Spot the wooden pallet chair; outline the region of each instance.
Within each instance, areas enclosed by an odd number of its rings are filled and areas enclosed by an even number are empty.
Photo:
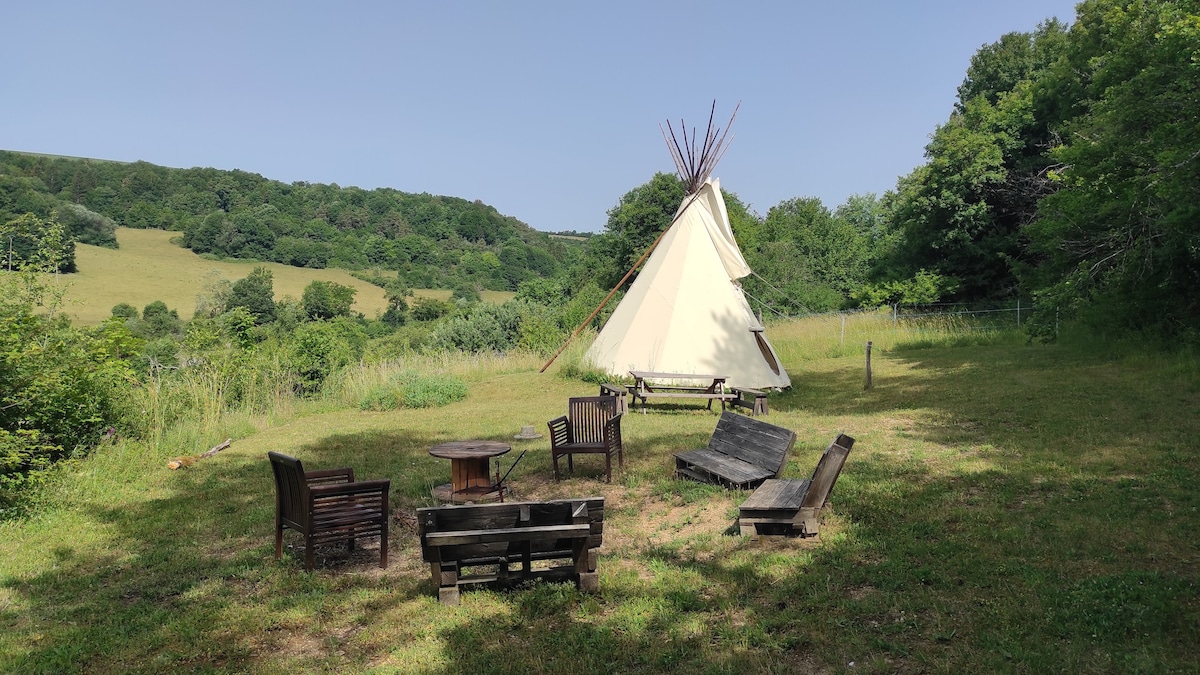
[[[716,483],[732,489],[753,489],[767,479],[779,477],[785,465],[787,456],[796,441],[796,434],[791,430],[725,410],[721,416],[706,448],[675,454],[677,476],[690,478],[702,482]]]
[[[839,434],[823,453],[809,479],[766,480],[739,508],[739,528],[743,535],[761,534],[815,536],[819,534],[820,518],[855,440],[844,434]]]
[[[353,468],[341,468],[306,472],[299,459],[273,451],[268,453],[276,484],[275,556],[278,560],[282,554],[283,530],[288,527],[304,536],[306,572],[312,570],[315,558],[314,546],[344,540],[352,551],[356,538],[380,536],[380,568],[386,568],[388,561],[388,504],[390,480],[355,481]]]

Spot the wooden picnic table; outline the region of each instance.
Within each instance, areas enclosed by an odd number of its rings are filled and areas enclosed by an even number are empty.
[[[428,453],[435,457],[450,459],[452,464],[452,483],[435,486],[432,491],[433,496],[443,502],[463,503],[482,501],[489,499],[502,498],[503,487],[493,484],[489,469],[489,459],[510,452],[511,446],[503,442],[483,440],[464,440],[443,443],[433,446]]]
[[[736,393],[727,390],[725,384],[727,376],[716,374],[684,373],[674,373],[647,371],[628,371],[635,381],[633,385],[629,385],[629,393],[635,400],[640,399],[642,403],[642,410],[644,414],[648,397],[707,399],[707,408],[711,409],[712,399],[720,400],[724,411],[726,402],[738,397]],[[672,380],[684,383],[668,384],[659,383]],[[710,383],[706,385],[689,384],[697,381]],[[651,384],[649,380],[656,382]]]

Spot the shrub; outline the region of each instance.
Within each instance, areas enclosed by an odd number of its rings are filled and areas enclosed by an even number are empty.
[[[442,317],[449,313],[450,309],[448,304],[434,298],[422,297],[416,299],[412,305],[411,310],[411,315],[414,320],[419,321],[432,321]]]
[[[357,289],[330,281],[314,280],[304,289],[301,301],[301,305],[306,316],[314,320],[326,320],[341,316],[349,316],[353,305],[353,300]]]
[[[62,454],[62,447],[44,442],[39,430],[18,430],[14,433],[0,428],[0,516],[19,504],[29,493],[32,489],[44,481],[50,470],[54,458]]]
[[[455,377],[422,375],[414,371],[404,371],[393,376],[385,383],[372,388],[363,398],[359,405],[360,409],[377,411],[390,410],[400,407],[416,408],[439,407],[465,398],[468,392],[466,385]]]
[[[329,322],[316,322],[303,324],[297,328],[290,346],[290,364],[299,377],[303,393],[314,393],[333,371],[357,361],[362,357],[366,341],[365,331],[354,322],[344,319],[339,319]]]
[[[427,376],[414,379],[403,392],[403,406],[411,408],[439,407],[465,398],[468,392],[466,385],[461,381],[451,377],[438,377]]]

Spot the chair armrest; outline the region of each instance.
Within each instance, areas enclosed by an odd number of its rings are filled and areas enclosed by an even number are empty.
[[[345,483],[314,486],[309,489],[309,493],[312,498],[371,493],[382,493],[386,495],[390,489],[390,479],[382,479]]]
[[[304,477],[306,482],[310,487],[314,487],[314,484],[319,485],[350,482],[354,482],[354,472],[352,468],[347,467],[339,468],[310,471],[304,471]]]
[[[566,416],[561,416],[548,422],[550,434],[550,439],[552,447],[566,444],[571,442],[571,436],[570,422]]]
[[[605,444],[610,450],[616,449],[622,445],[621,431],[620,424],[623,413],[618,413],[604,423],[603,436]]]

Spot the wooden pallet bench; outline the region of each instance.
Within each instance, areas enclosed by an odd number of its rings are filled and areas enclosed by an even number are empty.
[[[742,535],[788,535],[806,537],[819,535],[820,517],[855,440],[844,434],[839,434],[825,451],[809,479],[773,479],[764,481],[739,508],[739,527]]]
[[[752,489],[768,479],[778,477],[784,468],[788,453],[795,443],[796,435],[793,431],[748,417],[724,411],[706,448],[676,454],[676,475],[737,489]]]
[[[733,388],[732,390],[737,396],[730,401],[731,405],[748,409],[752,416],[764,415],[768,414],[767,394],[763,391],[749,388]]]
[[[429,565],[442,604],[458,604],[460,588],[477,585],[505,588],[533,579],[570,580],[585,592],[598,590],[597,560],[599,548],[602,544],[604,499],[599,497],[541,502],[518,502],[421,508],[417,510],[418,529],[423,559]],[[570,564],[534,569],[533,562],[570,560]]]

